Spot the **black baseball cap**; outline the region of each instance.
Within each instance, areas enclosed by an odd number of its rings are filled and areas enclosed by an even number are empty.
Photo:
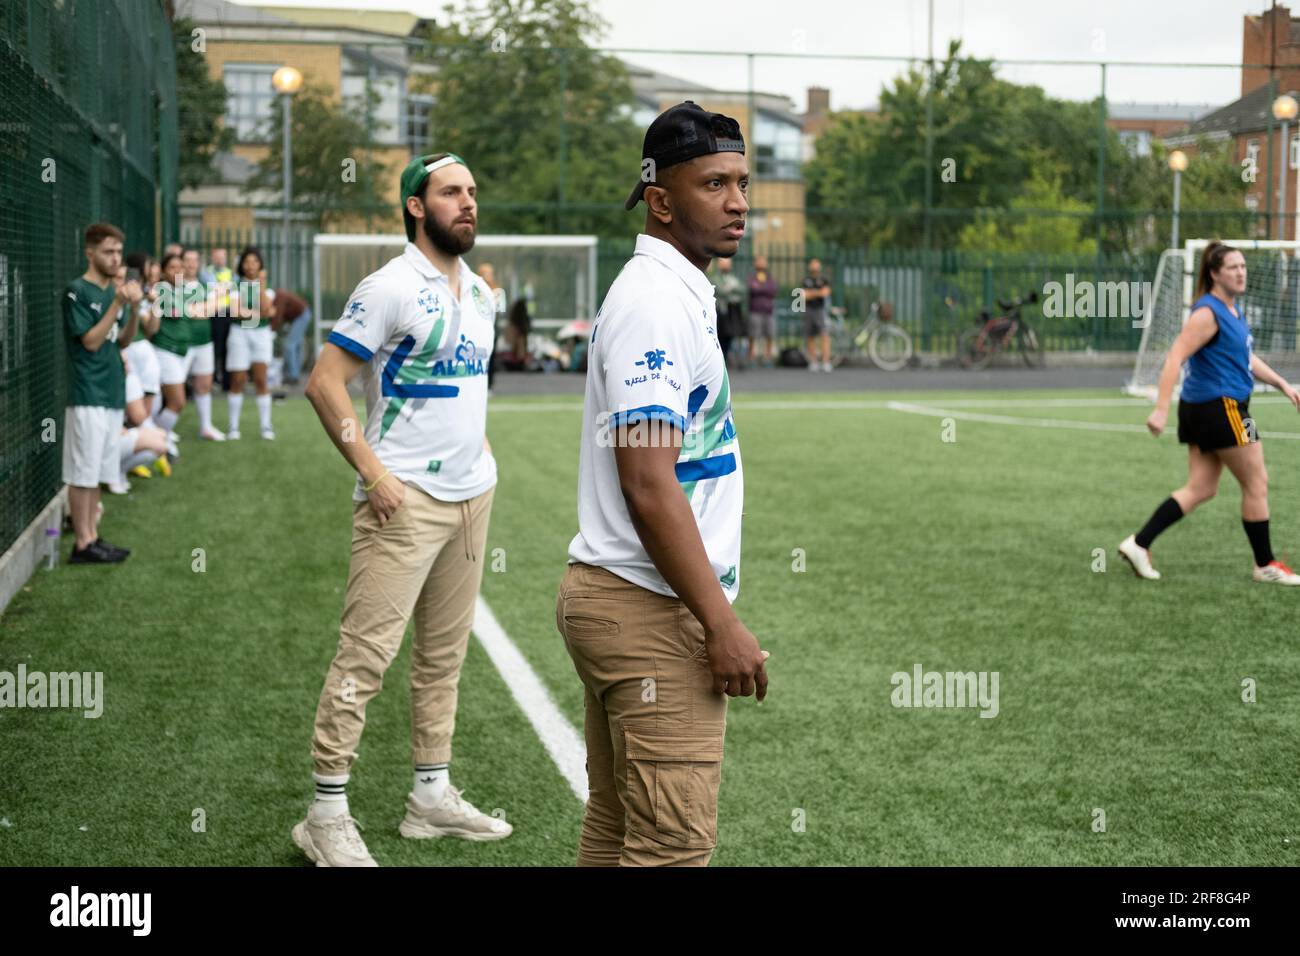
[[[692,101],[687,100],[661,113],[647,128],[643,144],[641,177],[626,202],[624,207],[630,211],[642,199],[645,188],[654,183],[657,171],[698,157],[726,151],[744,153],[745,147],[738,122],[725,114],[708,112]],[[653,165],[647,167],[644,160],[651,160]]]

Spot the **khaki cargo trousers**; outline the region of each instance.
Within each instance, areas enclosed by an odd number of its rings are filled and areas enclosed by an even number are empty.
[[[727,696],[714,693],[703,627],[680,600],[653,593],[598,567],[575,562],[567,568],[557,599],[556,622],[585,690],[585,732],[590,796],[585,810],[577,862],[579,866],[616,866],[707,865],[717,841],[717,809],[726,722]]]

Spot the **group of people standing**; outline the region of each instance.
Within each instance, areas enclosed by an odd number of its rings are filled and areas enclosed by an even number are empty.
[[[750,275],[744,281],[735,273],[730,258],[717,259],[714,280],[718,326],[717,335],[729,368],[773,367],[777,360],[777,339],[776,304],[779,288],[765,255],[756,255]],[[830,339],[825,320],[827,304],[832,292],[831,282],[823,273],[820,261],[815,258],[809,261],[807,273],[793,296],[792,310],[802,313],[806,346],[806,355],[809,371],[832,371]]]
[[[254,246],[245,247],[231,271],[224,249],[214,249],[209,267],[202,268],[199,250],[172,243],[158,259],[141,250],[123,256],[124,233],[111,223],[95,223],[84,232],[87,270],[64,290],[63,313],[71,375],[63,448],[63,480],[69,487],[70,516],[76,537],[70,563],[115,563],[125,559],[131,551],[106,543],[98,534],[101,484],[112,493],[125,494],[131,489],[129,477],[171,476],[173,462],[180,457],[177,423],[191,395],[197,413],[199,438],[216,442],[239,438],[244,387],[252,378],[262,439],[273,440],[269,375],[275,330],[287,327],[285,371],[295,378],[301,373],[301,344],[311,317],[304,300],[288,290],[269,288],[262,253]],[[223,433],[212,422],[212,391],[221,380],[228,398],[229,430]]]

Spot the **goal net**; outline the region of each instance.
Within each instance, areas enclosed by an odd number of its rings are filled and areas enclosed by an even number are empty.
[[[528,302],[533,331],[552,333],[573,320],[592,320],[597,310],[597,236],[568,236],[480,235],[464,259],[477,273],[485,262],[492,264],[498,291],[498,324],[504,324],[506,311],[520,299]],[[313,246],[313,297],[315,354],[320,349],[359,281],[402,253],[406,243],[405,235],[317,234]]]
[[[1300,354],[1297,350],[1297,320],[1300,315],[1300,242],[1289,240],[1228,239],[1226,244],[1242,251],[1247,263],[1247,291],[1236,301],[1253,337],[1253,351],[1285,378],[1300,378]],[[1196,299],[1195,280],[1208,239],[1188,240],[1184,248],[1166,250],[1160,258],[1143,317],[1143,332],[1132,377],[1124,388],[1127,393],[1155,398],[1161,370],[1170,347],[1180,332]]]

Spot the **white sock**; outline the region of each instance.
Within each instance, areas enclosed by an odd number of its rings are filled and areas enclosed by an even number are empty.
[[[169,433],[173,431],[179,415],[174,411],[168,408],[163,408],[155,414],[154,418],[156,423],[159,428]]]
[[[420,764],[415,767],[413,794],[418,802],[431,807],[440,803],[449,784],[449,766],[446,762],[438,764]]]
[[[152,394],[150,405],[150,414],[152,418],[156,419],[163,406],[163,398],[161,392]]]
[[[313,773],[316,793],[312,808],[313,815],[319,819],[328,818],[348,813],[348,808],[345,787],[350,775],[324,775]]]
[[[211,409],[212,401],[211,393],[205,394],[195,394],[194,401],[199,417],[200,432],[206,431],[212,429],[211,414]]]
[[[236,393],[232,392],[227,396],[229,413],[229,430],[233,432],[238,432],[240,415],[242,409],[243,399],[242,393]]]
[[[272,398],[269,393],[256,395],[255,398],[259,416],[261,430],[266,431],[272,430],[271,420]]]

